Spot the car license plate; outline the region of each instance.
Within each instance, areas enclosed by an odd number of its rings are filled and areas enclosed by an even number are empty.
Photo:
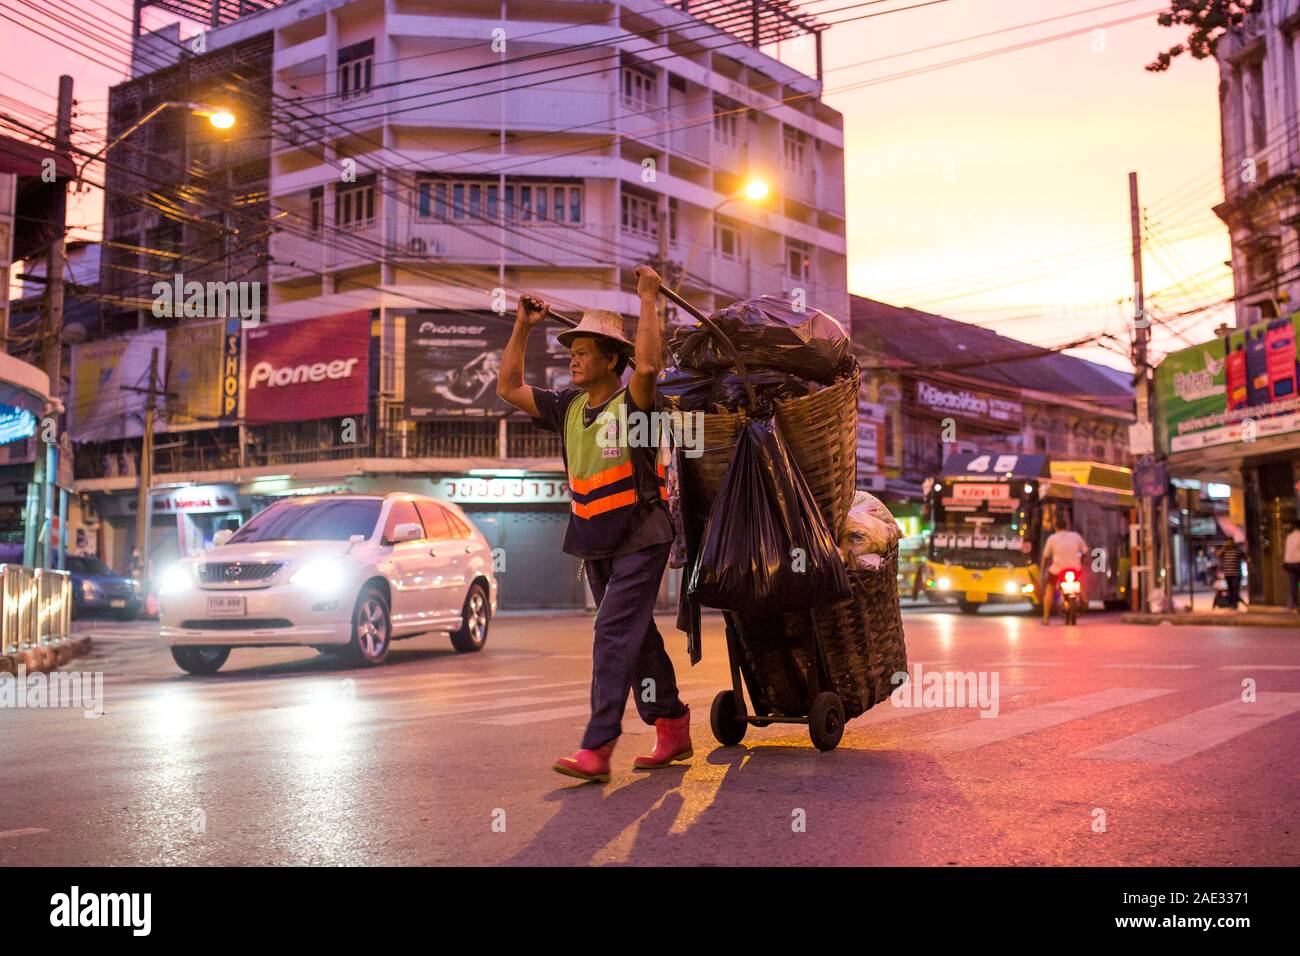
[[[987,592],[967,592],[966,599],[971,603],[982,603],[987,602],[988,598]]]
[[[212,616],[244,616],[246,612],[246,599],[242,596],[208,596],[208,613]]]
[[[1077,594],[1080,590],[1080,584],[1077,582],[1062,582],[1060,587],[1063,594]]]
[[[125,600],[121,599],[113,599],[109,602],[111,608],[124,608],[126,604]]]

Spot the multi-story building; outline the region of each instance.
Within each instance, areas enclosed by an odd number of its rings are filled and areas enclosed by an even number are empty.
[[[103,285],[121,306],[105,322],[122,340],[85,344],[82,363],[130,386],[108,403],[73,394],[72,435],[79,442],[78,487],[94,505],[105,555],[120,564],[134,546],[134,495],[146,377],[167,394],[155,468],[154,561],[206,539],[279,495],[314,489],[409,488],[458,499],[524,574],[502,576],[505,605],[580,602],[573,565],[555,560],[568,506],[557,441],[495,399],[495,372],[519,292],[532,292],[568,314],[601,307],[636,316],[634,267],[654,260],[687,300],[705,310],[763,292],[795,296],[848,322],[842,117],[820,100],[821,83],[759,51],[762,44],[803,34],[817,42],[824,26],[787,3],[756,3],[738,18],[705,3],[698,14],[653,0],[589,4],[538,2],[522,7],[472,0],[448,6],[404,0],[296,0],[242,5],[245,15],[221,13],[198,42],[169,30],[138,38],[136,76],[110,92],[110,141],[162,103],[191,104],[163,110],[114,146],[108,172]],[[181,275],[184,282],[258,283],[258,321],[196,323],[150,307],[154,283]],[[550,328],[529,355],[529,381],[563,383],[568,366]],[[238,117],[234,129],[216,133],[194,114],[195,107],[220,106]],[[743,189],[756,180],[768,186],[767,198],[753,202]],[[340,370],[322,382],[308,374],[315,365]]]
[[[936,476],[949,454],[966,451],[1031,455],[1130,465],[1127,429],[1134,419],[1132,375],[1078,358],[1040,348],[980,327],[913,309],[897,307],[854,295],[852,321],[854,348],[864,369],[859,416],[859,485],[881,492],[899,517],[919,516],[924,480]]]
[[[1231,518],[1245,533],[1250,600],[1257,604],[1284,604],[1289,585],[1284,566],[1283,542],[1297,513],[1297,482],[1300,476],[1300,404],[1296,394],[1296,317],[1300,288],[1300,0],[1259,0],[1240,28],[1228,31],[1214,50],[1220,71],[1221,149],[1224,200],[1213,208],[1230,232],[1236,329],[1222,328],[1216,340],[1168,355],[1157,370],[1157,418],[1170,472],[1188,480],[1231,484]]]

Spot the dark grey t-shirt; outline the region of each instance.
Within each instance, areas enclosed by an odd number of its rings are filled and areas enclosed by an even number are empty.
[[[621,541],[610,542],[598,552],[579,553],[580,549],[571,547],[567,536],[564,550],[574,556],[587,559],[614,557],[673,541],[674,536],[671,519],[666,503],[657,499],[654,503],[637,505],[637,515],[629,531]],[[548,389],[532,386],[533,398],[540,414],[532,422],[542,429],[559,433],[563,443],[565,418],[570,402],[580,397],[584,392],[578,388]],[[654,448],[630,448],[629,453],[635,461],[634,467],[648,468],[652,474],[656,466],[658,450]],[[584,409],[584,424],[590,425],[616,396],[616,392],[604,404]],[[626,392],[628,412],[641,411],[630,391]]]

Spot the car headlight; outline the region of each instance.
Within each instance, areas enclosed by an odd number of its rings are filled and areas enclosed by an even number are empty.
[[[346,573],[344,563],[336,559],[322,559],[307,563],[290,577],[290,581],[292,585],[308,588],[314,592],[323,595],[332,595],[338,593],[346,582]]]
[[[174,565],[164,572],[159,582],[159,594],[176,593],[187,590],[193,585],[188,569],[180,566]]]
[[[84,593],[92,593],[97,590],[97,584],[91,580],[83,580],[81,583],[81,587]]]
[[[938,578],[937,585],[938,589],[942,590],[946,590],[950,589],[951,585],[950,579],[946,577]]]

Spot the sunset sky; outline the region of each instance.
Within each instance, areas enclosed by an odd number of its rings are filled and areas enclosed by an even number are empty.
[[[1226,231],[1209,208],[1221,199],[1216,66],[1181,56],[1167,74],[1150,74],[1142,68],[1155,54],[1183,37],[1154,23],[1163,0],[941,0],[925,7],[833,25],[824,39],[826,101],[845,115],[850,291],[982,324],[1051,347],[1105,328],[1126,342],[1132,296],[1127,173],[1137,170],[1148,223],[1145,269],[1148,295],[1159,315],[1171,315],[1231,295]],[[0,110],[13,113],[13,100],[52,115],[59,73],[73,74],[84,125],[102,128],[108,87],[122,76],[0,18]],[[127,47],[131,4],[125,0],[67,0],[56,15],[84,12],[110,46]],[[1172,322],[1182,338],[1157,325],[1153,340],[1156,354],[1207,339],[1226,312],[1213,310]],[[867,6],[850,0],[819,0],[800,5],[828,23],[922,2],[895,0]],[[1065,33],[1074,36],[912,75],[901,74]],[[95,232],[101,217],[98,192],[71,212],[72,222]],[[811,47],[784,44],[779,55],[790,64],[811,69]],[[1078,353],[1124,368],[1128,361],[1118,353],[1091,347]],[[18,1],[0,10],[10,16],[31,5]],[[154,10],[145,22],[155,25],[173,19]]]

